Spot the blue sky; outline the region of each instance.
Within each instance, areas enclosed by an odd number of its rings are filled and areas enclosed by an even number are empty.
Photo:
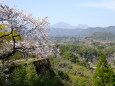
[[[57,22],[65,22],[71,24],[71,25],[86,24],[93,27],[98,26],[104,27],[109,26],[111,26],[115,25],[115,0],[3,0],[8,4],[11,6],[16,6],[16,8],[21,9],[33,14],[33,16],[37,17],[41,17],[48,16],[49,18],[50,23],[53,24]]]

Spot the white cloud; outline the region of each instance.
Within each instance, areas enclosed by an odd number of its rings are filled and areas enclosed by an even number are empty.
[[[89,2],[77,4],[77,6],[84,7],[91,7],[102,8],[106,9],[113,10],[115,11],[115,0],[99,0],[101,1],[97,1],[93,2],[94,1],[90,2]]]

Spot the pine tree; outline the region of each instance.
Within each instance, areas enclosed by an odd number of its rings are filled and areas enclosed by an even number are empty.
[[[15,69],[11,75],[12,81],[11,82],[11,86],[39,86],[39,82],[40,82],[39,78],[35,69],[35,67],[32,63],[28,63],[25,67],[25,65],[22,65],[19,69],[19,67]]]
[[[25,69],[27,67],[24,66],[19,67],[21,68],[17,68],[12,72],[11,77],[12,81],[11,82],[11,86],[25,86],[23,85],[24,81],[26,72]]]
[[[113,86],[114,82],[115,82],[113,76],[114,78],[114,71],[113,73],[111,66],[110,68],[110,64],[109,66],[108,63],[106,59],[106,58],[102,52],[100,55],[100,57],[99,62],[98,62],[96,71],[93,77],[93,86]]]
[[[38,86],[39,84],[39,76],[37,74],[35,67],[32,63],[28,64],[27,63],[26,71],[25,82],[25,86]]]

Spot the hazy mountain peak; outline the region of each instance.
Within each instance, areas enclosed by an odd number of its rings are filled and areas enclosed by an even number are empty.
[[[73,28],[73,26],[67,23],[63,22],[60,22],[56,23],[52,25],[51,26],[51,27],[56,28],[60,28],[69,29]]]
[[[90,26],[84,24],[80,24],[76,26],[76,28],[85,29],[86,29]]]
[[[88,27],[88,26],[84,24],[80,24],[76,26],[73,26],[67,23],[63,22],[60,22],[56,23],[50,26],[53,28],[57,28],[68,29],[78,29],[76,28],[81,29],[87,29]]]

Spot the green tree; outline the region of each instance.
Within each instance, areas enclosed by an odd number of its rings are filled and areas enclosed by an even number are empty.
[[[77,58],[73,53],[68,51],[69,52],[64,52],[63,57],[64,58],[69,60],[74,63],[79,62],[78,56]]]
[[[35,66],[31,63],[27,65],[26,69],[26,73],[24,83],[25,81],[25,86],[38,86],[39,82],[39,78],[36,71]]]
[[[11,82],[11,86],[24,86],[24,83],[26,71],[25,68],[27,67],[23,66],[19,67],[21,68],[17,68],[12,72],[11,76],[12,80]]]
[[[113,76],[114,78],[114,71],[113,73],[111,66],[110,68],[110,64],[109,66],[108,63],[106,59],[106,58],[102,52],[100,55],[100,59],[97,65],[97,68],[95,73],[93,77],[93,86],[113,86],[114,82],[115,82]]]

